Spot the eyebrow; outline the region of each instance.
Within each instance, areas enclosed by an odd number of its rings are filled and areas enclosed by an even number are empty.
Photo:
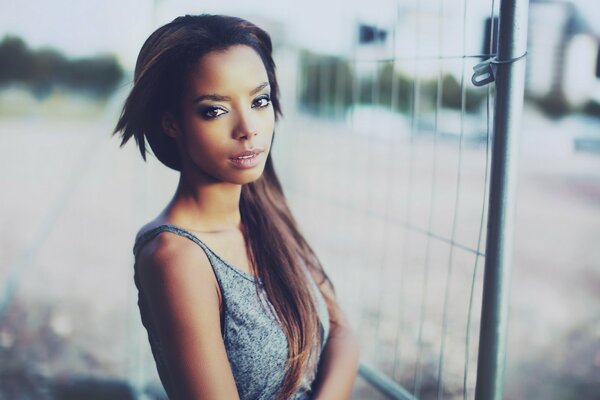
[[[217,94],[203,94],[198,96],[193,100],[193,104],[204,100],[221,101],[230,101],[231,99],[230,97]],[[262,90],[268,86],[269,86],[269,82],[263,82],[258,86],[251,91],[250,94],[251,96],[254,95]]]

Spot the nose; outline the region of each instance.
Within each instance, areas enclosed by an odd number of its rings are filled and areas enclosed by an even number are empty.
[[[258,134],[258,129],[257,124],[256,117],[252,115],[252,111],[248,111],[244,112],[240,112],[237,121],[233,134],[234,138],[239,140],[244,139],[249,139]]]

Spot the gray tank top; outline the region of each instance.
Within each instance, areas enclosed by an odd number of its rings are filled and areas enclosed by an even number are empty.
[[[189,239],[201,247],[207,256],[214,272],[220,288],[223,308],[222,333],[226,351],[241,400],[263,400],[272,399],[282,383],[284,375],[284,368],[288,353],[287,339],[272,310],[270,302],[263,296],[257,295],[256,284],[260,288],[260,279],[242,271],[229,264],[215,253],[195,235],[181,228],[171,225],[161,225],[146,232],[137,238],[134,247],[134,254],[136,258],[144,245],[162,232],[170,232]],[[138,302],[142,321],[148,333],[148,337],[161,381],[168,395],[174,398],[161,344],[158,339],[137,273],[134,267],[134,279],[138,292]],[[316,367],[329,333],[329,319],[325,301],[313,280],[309,279],[314,295],[321,324],[322,345],[318,352],[317,359],[312,361]],[[308,399],[316,373],[316,368],[306,373],[299,391],[291,398],[295,400]]]

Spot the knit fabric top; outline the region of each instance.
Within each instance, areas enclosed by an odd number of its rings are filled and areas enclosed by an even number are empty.
[[[256,286],[262,294],[260,279],[231,265],[214,252],[196,236],[188,231],[173,225],[161,225],[144,233],[137,238],[134,247],[134,254],[136,258],[144,245],[162,232],[169,232],[189,239],[201,247],[207,256],[216,277],[221,294],[223,310],[222,327],[222,335],[227,355],[241,400],[272,400],[284,379],[284,368],[288,353],[288,342],[283,330],[275,316],[271,303],[263,296],[258,295]],[[134,267],[134,280],[138,290],[138,301],[142,322],[148,333],[148,337],[161,381],[170,398],[175,399],[161,344],[158,338],[137,272]],[[313,280],[309,280],[314,295],[321,325],[322,345],[318,352],[319,358],[329,333],[329,318],[326,304],[319,290]],[[312,370],[304,376],[301,387],[291,399],[302,400],[308,399],[317,370]],[[318,365],[318,358],[313,364]]]

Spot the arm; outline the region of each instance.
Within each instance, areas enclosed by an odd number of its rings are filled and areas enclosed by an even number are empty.
[[[206,255],[197,246],[183,238],[168,234],[161,234],[146,246],[141,253],[137,265],[141,283],[157,330],[157,334],[163,348],[170,377],[177,400],[190,399],[239,399],[235,382],[227,357],[221,334],[220,321],[220,301],[217,283]]]
[[[319,285],[328,307],[330,322],[330,334],[322,354],[317,375],[313,389],[312,400],[336,400],[349,399],[357,373],[359,358],[359,347],[358,342],[343,312],[336,301],[334,292],[329,282],[325,281]]]

